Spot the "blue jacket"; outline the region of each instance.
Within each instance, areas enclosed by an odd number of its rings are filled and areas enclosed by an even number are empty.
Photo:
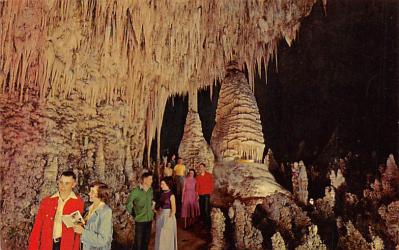
[[[81,241],[83,245],[83,250],[111,250],[111,245],[113,232],[112,213],[112,209],[108,205],[104,204],[101,208],[97,209],[86,223],[85,228],[81,236]]]

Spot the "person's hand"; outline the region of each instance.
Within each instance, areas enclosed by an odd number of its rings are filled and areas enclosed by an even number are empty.
[[[84,228],[80,225],[75,225],[73,228],[75,233],[79,234],[83,234],[82,233],[84,230]]]

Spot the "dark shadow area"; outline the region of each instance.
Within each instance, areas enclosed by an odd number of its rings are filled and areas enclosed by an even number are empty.
[[[342,156],[351,151],[366,156],[368,160],[373,157],[376,167],[378,163],[385,161],[389,153],[398,154],[398,18],[398,5],[396,1],[373,1],[338,1],[328,2],[327,15],[325,16],[320,2],[315,5],[311,15],[303,20],[297,39],[290,48],[284,41],[279,43],[277,70],[275,61],[270,62],[268,69],[267,84],[263,72],[262,77],[257,76],[255,88],[255,92],[261,116],[267,147],[272,149],[278,162],[304,160],[306,164],[313,163],[331,155]],[[335,144],[329,143],[333,135]]]

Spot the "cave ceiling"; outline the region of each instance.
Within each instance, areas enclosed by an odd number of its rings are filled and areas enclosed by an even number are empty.
[[[0,2],[1,23],[0,32],[0,88],[3,95],[17,95],[20,102],[24,102],[32,98],[38,98],[43,101],[65,99],[77,96],[94,107],[103,103],[113,105],[117,102],[125,103],[129,107],[129,117],[134,117],[145,112],[145,121],[147,142],[154,138],[155,132],[161,125],[165,105],[168,97],[177,94],[185,94],[191,89],[197,89],[212,85],[224,78],[227,65],[233,61],[240,69],[247,70],[250,85],[253,89],[255,73],[273,57],[277,57],[277,46],[279,41],[284,40],[291,45],[300,27],[301,18],[309,15],[315,0],[284,0],[278,1],[256,0],[230,0],[208,1],[196,0],[157,1],[153,0],[83,1],[55,0],[51,1],[29,0],[11,0]],[[134,122],[133,118],[127,122]]]

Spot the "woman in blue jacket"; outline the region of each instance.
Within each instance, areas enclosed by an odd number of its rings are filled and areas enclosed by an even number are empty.
[[[105,184],[101,182],[95,182],[90,185],[89,199],[92,203],[87,209],[84,217],[85,223],[84,228],[80,225],[75,226],[74,229],[75,232],[81,234],[81,239],[83,250],[111,250],[111,245],[113,232],[112,213],[112,209],[105,203],[110,195],[109,187]]]

